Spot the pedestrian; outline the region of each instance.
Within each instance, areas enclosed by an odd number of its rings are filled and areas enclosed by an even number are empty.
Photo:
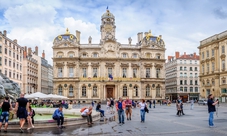
[[[65,128],[63,127],[64,119],[63,111],[63,107],[61,104],[58,109],[56,109],[52,116],[53,119],[56,120],[57,120],[57,127],[60,128]]]
[[[179,116],[181,116],[181,105],[180,100],[177,100],[176,102],[177,114]]]
[[[113,114],[114,114],[113,107],[114,109],[114,101],[112,97],[110,100],[111,104],[111,108],[110,106],[111,110],[110,113]]]
[[[104,112],[105,111],[101,109],[101,102],[99,102],[96,107],[96,111],[101,113],[103,117],[104,116],[105,118]]]
[[[183,101],[180,101],[180,106],[182,115],[185,115],[183,109]]]
[[[145,121],[145,110],[146,104],[144,99],[142,99],[140,103],[138,105],[140,108],[141,124],[142,123],[146,122]]]
[[[68,109],[71,110],[73,107],[72,101],[70,101],[68,105]]]
[[[149,108],[152,108],[152,100],[149,100]]]
[[[211,93],[208,97],[207,106],[208,104],[209,121],[208,119],[209,123],[209,127],[214,127],[213,120],[214,116],[213,118],[214,113],[216,110],[215,105],[219,103],[218,98],[214,103],[213,99],[213,95]]]
[[[90,107],[85,109],[81,114],[82,117],[87,117],[87,121],[88,125],[89,125],[93,124],[92,119],[92,115],[91,117],[92,111],[92,106],[90,106]]]
[[[153,102],[153,108],[155,108],[156,101],[154,99]]]
[[[29,106],[28,100],[25,98],[24,97],[24,93],[21,93],[20,96],[19,100],[18,98],[16,103],[15,110],[16,110],[15,113],[17,113],[17,117],[19,118],[20,122],[20,132],[22,133],[24,132],[23,127],[25,123],[27,116],[27,110]]]
[[[128,96],[125,101],[126,108],[125,109],[127,120],[131,120],[132,110],[132,102],[129,98]]]
[[[106,103],[107,113],[111,112],[110,111],[110,109],[111,103],[109,99],[107,99],[107,105]]]
[[[92,107],[94,107],[94,101],[92,99],[91,105],[92,103]]]
[[[194,100],[192,98],[191,103],[191,110],[193,110],[194,106]]]
[[[115,106],[118,113],[119,122],[120,126],[122,124],[124,124],[124,115],[125,103],[122,99],[121,96],[118,101],[117,101]]]
[[[34,128],[34,124],[33,126],[32,122],[33,110],[30,105],[28,109],[28,114],[27,118],[28,126],[27,130],[30,130],[32,126],[33,129]]]
[[[12,106],[9,101],[9,97],[7,96],[6,96],[4,101],[0,104],[0,109],[1,107],[2,111],[0,118],[0,130],[1,132],[2,124],[5,120],[5,125],[4,130],[5,134],[7,131],[8,123],[9,115],[9,111],[12,110]]]

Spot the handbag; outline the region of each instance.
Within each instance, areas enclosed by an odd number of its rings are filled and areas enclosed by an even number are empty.
[[[144,109],[145,111],[145,112],[149,113],[149,110],[146,105]]]

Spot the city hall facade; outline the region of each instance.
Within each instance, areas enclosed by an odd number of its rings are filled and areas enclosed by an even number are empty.
[[[135,100],[146,99],[157,99],[155,100],[165,99],[165,49],[165,44],[161,36],[152,36],[151,31],[143,33],[138,33],[138,41],[135,45],[131,43],[132,41],[131,37],[128,38],[128,44],[122,44],[117,41],[115,37],[115,32],[116,28],[114,15],[108,10],[102,15],[100,28],[101,36],[100,43],[94,44],[92,42],[92,37],[88,37],[88,44],[80,44],[80,32],[76,30],[76,35],[70,34],[68,28],[65,34],[58,35],[53,42],[53,66],[54,76],[53,80],[54,88],[54,93],[57,94],[66,96],[71,99],[83,102],[100,101],[104,101],[108,98],[114,98],[118,99],[120,97],[126,98],[127,96],[131,99]]]

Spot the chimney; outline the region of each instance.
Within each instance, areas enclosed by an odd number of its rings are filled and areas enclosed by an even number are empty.
[[[6,38],[7,34],[7,31],[5,30],[4,29],[3,34]]]
[[[186,58],[186,52],[184,52],[184,58]]]
[[[140,33],[137,33],[138,43],[140,42]]]
[[[38,46],[36,46],[35,49],[35,55],[39,56],[38,55]]]
[[[22,57],[26,58],[27,56],[27,46],[25,46],[24,52],[24,56]]]
[[[17,39],[14,39],[13,42],[17,43]]]
[[[143,37],[143,32],[141,32],[140,35],[140,41],[142,41]]]
[[[45,59],[45,53],[43,49],[42,58]]]
[[[196,58],[196,51],[193,56],[193,58]]]
[[[31,56],[31,53],[32,51],[30,46],[28,49],[28,56]]]
[[[168,56],[168,60],[170,61],[172,57],[173,56]]]
[[[77,42],[80,43],[80,31],[76,30],[76,34]]]
[[[175,57],[176,59],[179,58],[180,53],[179,52],[175,52]]]

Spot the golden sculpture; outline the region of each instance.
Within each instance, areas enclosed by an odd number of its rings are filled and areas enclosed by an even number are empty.
[[[68,31],[68,27],[66,30],[66,34],[70,34],[69,29]]]
[[[150,29],[147,35],[146,33],[146,38],[148,41],[151,36],[152,36],[151,31]]]

